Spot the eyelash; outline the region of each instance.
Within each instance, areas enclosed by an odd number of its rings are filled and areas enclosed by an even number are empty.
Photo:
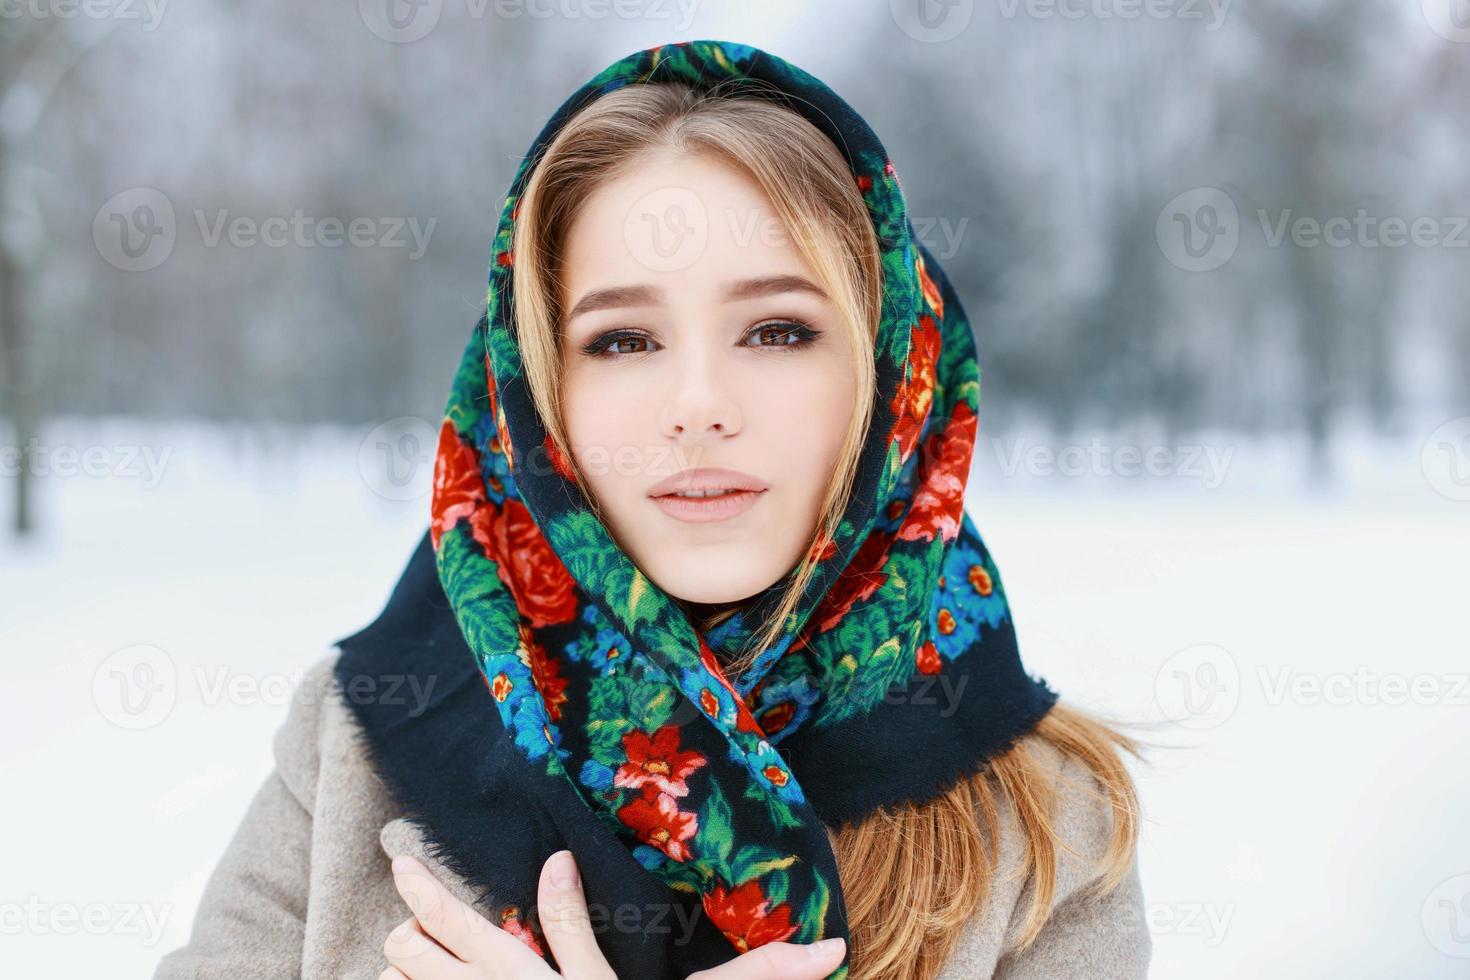
[[[821,335],[821,331],[802,321],[791,319],[777,319],[756,324],[747,332],[747,336],[775,327],[787,327],[783,334],[788,337],[795,337],[795,342],[769,345],[757,345],[757,349],[766,349],[784,351],[799,349],[809,346]],[[629,357],[651,352],[647,351],[621,352],[608,352],[607,348],[623,340],[651,340],[645,333],[619,329],[599,336],[583,348],[583,354],[594,357]]]

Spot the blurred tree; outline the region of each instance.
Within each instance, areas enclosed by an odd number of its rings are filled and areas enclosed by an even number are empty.
[[[40,165],[34,156],[34,132],[58,87],[84,56],[110,34],[117,22],[87,18],[36,19],[8,16],[0,19],[0,355],[0,380],[3,384],[0,411],[9,419],[15,467],[10,525],[17,538],[33,531],[31,444],[40,431],[42,412],[40,393],[45,380],[37,372],[41,366],[35,355],[44,326],[35,311],[26,287],[36,278],[47,241],[36,185]]]

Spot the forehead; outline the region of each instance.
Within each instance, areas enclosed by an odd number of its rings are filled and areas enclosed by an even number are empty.
[[[591,289],[641,282],[689,293],[738,277],[811,273],[759,183],[743,171],[711,156],[663,152],[645,159],[625,173],[600,184],[583,203],[570,224],[562,247],[561,278],[564,301]]]

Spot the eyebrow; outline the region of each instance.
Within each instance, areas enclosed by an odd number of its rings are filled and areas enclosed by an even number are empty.
[[[566,318],[570,320],[582,314],[600,310],[639,306],[655,305],[662,299],[663,291],[650,285],[618,286],[594,290],[584,295],[571,309]],[[801,276],[781,274],[735,281],[726,284],[722,297],[725,303],[791,292],[806,292],[823,299],[828,299],[826,292],[813,282]]]

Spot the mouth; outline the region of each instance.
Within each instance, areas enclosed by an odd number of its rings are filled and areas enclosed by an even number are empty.
[[[699,523],[727,520],[747,512],[766,491],[726,488],[722,489],[691,491],[683,491],[655,496],[650,499],[669,516],[684,522]]]
[[[648,491],[648,495],[665,514],[683,522],[695,523],[728,520],[748,511],[770,487],[765,481],[739,470],[721,467],[704,467],[682,470],[661,480]]]

